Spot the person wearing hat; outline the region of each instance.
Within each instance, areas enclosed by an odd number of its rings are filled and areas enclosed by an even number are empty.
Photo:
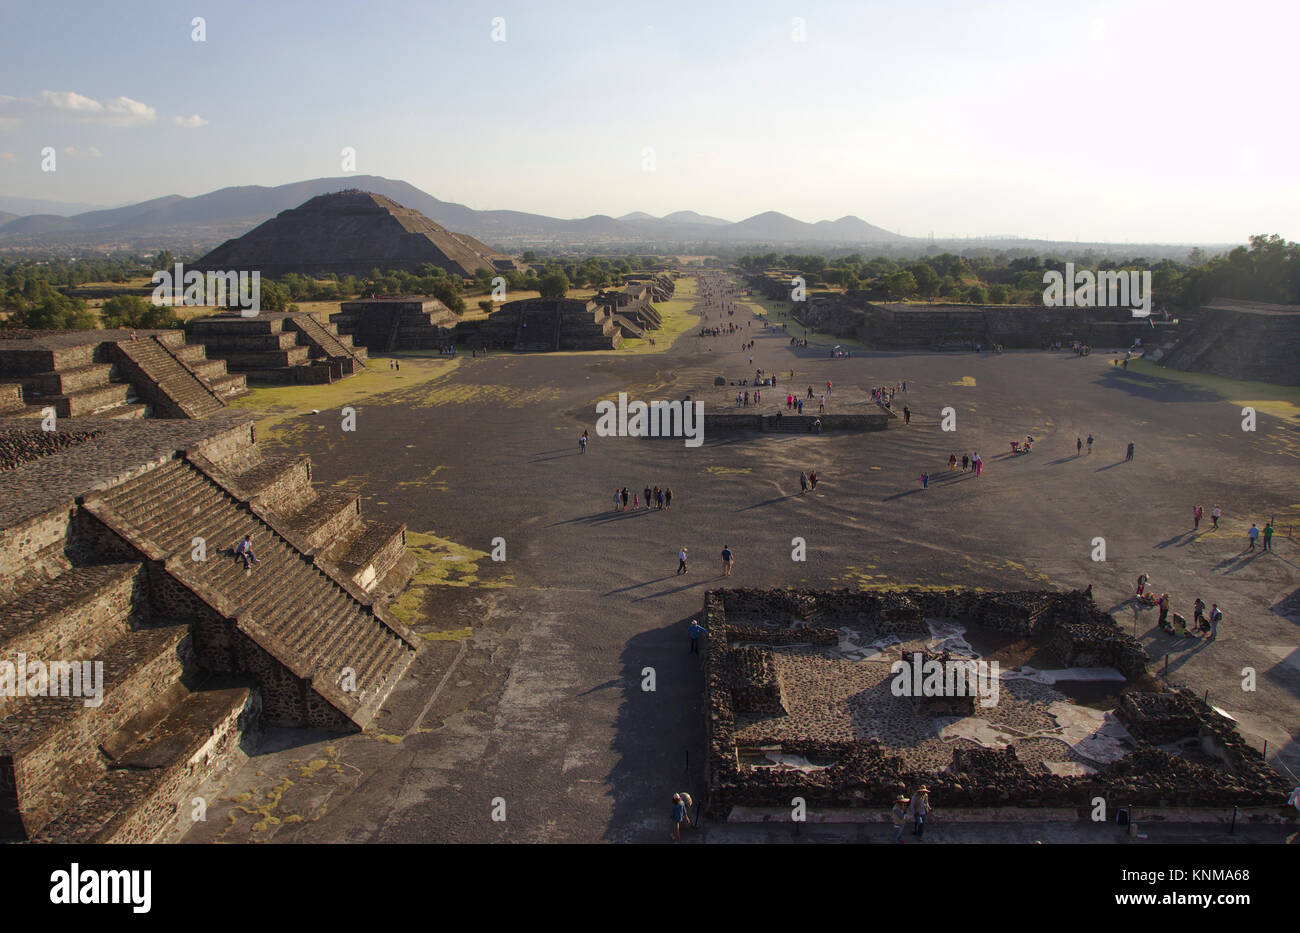
[[[905,795],[900,795],[895,798],[894,805],[891,812],[891,817],[894,829],[893,838],[893,842],[901,844],[904,842],[903,837],[906,821],[906,813],[904,807],[908,803],[908,799]]]
[[[684,545],[679,551],[679,566],[677,570],[678,575],[684,574],[688,572],[687,565],[687,560],[688,556],[687,549]]]
[[[911,800],[908,808],[914,820],[914,827],[913,834],[920,840],[923,836],[926,818],[932,809],[928,797],[929,791],[927,786],[923,785],[917,789]]]

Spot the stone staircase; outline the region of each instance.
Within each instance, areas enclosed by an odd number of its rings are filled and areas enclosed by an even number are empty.
[[[542,352],[553,351],[559,348],[562,312],[557,308],[539,307],[524,309],[519,315],[514,348],[515,352]]]
[[[119,366],[136,387],[138,392],[152,404],[155,412],[167,417],[199,418],[225,407],[225,401],[176,358],[170,349],[156,337],[145,337],[134,340],[117,341],[113,346]]]
[[[126,419],[145,417],[198,418],[224,407],[227,399],[246,392],[244,376],[227,374],[223,361],[207,359],[202,345],[187,345],[181,331],[140,332],[134,335],[129,331],[54,331],[23,334],[0,341],[0,379],[11,380],[0,385],[0,413],[37,415],[51,407],[60,418],[99,417]],[[15,409],[12,385],[16,385],[24,407]]]
[[[355,346],[351,337],[346,338],[346,342],[339,336],[337,324],[324,325],[312,314],[305,313],[290,316],[285,321],[289,327],[298,331],[301,337],[300,342],[305,342],[313,358],[323,357],[339,362],[345,375],[349,375],[366,366],[368,351],[363,347]]]
[[[306,554],[190,462],[174,458],[112,490],[85,496],[83,508],[150,560],[164,564],[166,572],[297,677],[309,683],[312,694],[335,712],[325,711],[325,721],[365,726],[415,653],[405,627],[385,621],[360,595],[327,574]],[[260,563],[247,570],[229,549],[249,533]],[[202,538],[208,550],[207,561],[191,560],[193,540]]]

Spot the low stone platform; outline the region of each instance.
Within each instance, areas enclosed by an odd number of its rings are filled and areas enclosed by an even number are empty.
[[[1088,810],[1097,796],[1116,806],[1201,808],[1269,806],[1285,798],[1288,784],[1224,719],[1188,692],[1164,692],[1146,674],[1146,653],[1082,592],[986,593],[960,590],[887,592],[776,590],[719,590],[705,594],[703,624],[710,634],[705,666],[708,741],[708,816],[725,820],[734,807],[788,809],[798,796],[811,808],[888,810],[894,797],[928,784],[933,805],[946,811],[994,806]],[[1030,669],[1001,671],[991,703],[973,703],[939,705],[895,690],[895,663],[913,658],[977,658],[962,634],[981,630],[1035,643],[1064,669],[1083,662],[1095,666],[1082,674],[1060,671],[1061,678],[1114,676],[1123,695],[1118,712],[1072,700],[1065,686]]]

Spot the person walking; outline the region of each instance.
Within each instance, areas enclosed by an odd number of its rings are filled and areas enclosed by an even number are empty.
[[[1093,435],[1089,434],[1086,440],[1087,450],[1088,454],[1091,454],[1094,441]]]
[[[1193,509],[1194,532],[1199,528],[1199,522],[1203,514],[1203,508],[1197,504]]]
[[[699,638],[701,634],[706,634],[707,630],[699,624],[696,619],[692,619],[689,624],[688,628],[688,632],[690,640],[690,652],[699,655]]]
[[[730,576],[732,572],[733,562],[734,556],[728,545],[724,544],[721,554],[722,563],[724,576]]]
[[[933,811],[928,798],[929,791],[927,786],[923,785],[916,791],[910,802],[909,807],[914,823],[913,834],[921,841],[923,837],[927,817]]]
[[[969,456],[964,452],[961,459],[961,468],[963,473],[967,472],[969,467]]]
[[[815,490],[818,482],[818,475],[816,469],[809,472],[809,484],[811,490]]]
[[[677,575],[685,574],[688,572],[687,563],[687,548],[684,546],[679,549],[679,566],[677,570]]]
[[[1272,551],[1272,547],[1271,544],[1274,533],[1274,529],[1272,523],[1268,522],[1263,530],[1263,551]]]
[[[948,467],[949,471],[955,471],[957,463],[957,459],[955,453],[951,453],[948,463],[949,465]]]
[[[584,434],[579,439],[580,454],[584,454],[587,452],[588,436],[584,430]]]
[[[1247,534],[1249,540],[1249,544],[1247,550],[1254,551],[1256,547],[1256,543],[1260,532],[1256,524],[1253,522]]]
[[[617,487],[614,491],[613,499],[614,503],[615,511],[619,511],[621,503],[621,490]]]
[[[656,487],[656,505],[658,510],[662,510],[664,508],[665,496],[663,489]]]
[[[928,489],[929,483],[929,474],[926,472],[921,472],[919,479],[923,489]]]
[[[806,473],[801,471],[799,478],[799,481],[801,489],[801,494],[807,492],[808,488],[808,481]]]
[[[909,425],[910,423],[911,412],[909,407],[905,405],[903,410],[905,425]]]
[[[681,843],[680,829],[683,822],[691,825],[687,808],[681,793],[674,793],[673,798],[673,803],[670,816],[672,823],[672,837],[675,843]]]
[[[903,836],[906,824],[906,812],[904,808],[908,803],[908,797],[900,795],[895,798],[894,805],[891,812],[891,818],[893,825],[893,842],[900,844],[904,843]]]
[[[629,501],[629,491],[626,486],[621,489],[621,498],[622,510],[625,511],[628,509]]]
[[[1219,526],[1219,521],[1222,514],[1222,510],[1220,506],[1216,505],[1211,512],[1212,524],[1213,530],[1218,530]]]
[[[1081,455],[1083,443],[1081,438],[1077,436],[1076,439],[1076,456]]]
[[[977,477],[981,475],[982,471],[982,459],[978,453],[979,452],[974,452],[972,459],[974,464],[975,474]]]
[[[1132,461],[1134,459],[1135,451],[1135,444],[1131,442],[1127,445],[1126,458],[1126,462]]]
[[[665,508],[670,510],[673,497],[673,493],[671,487],[667,487],[664,492]]]

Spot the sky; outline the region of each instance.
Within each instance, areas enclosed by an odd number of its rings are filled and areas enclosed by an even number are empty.
[[[480,209],[513,209],[560,217],[693,210],[735,221],[771,209],[809,222],[849,215],[909,236],[1018,236],[1070,241],[1228,243],[1266,232],[1300,240],[1300,121],[1295,120],[1294,67],[1300,3],[1282,2],[1103,2],[939,0],[604,2],[343,1],[0,2],[0,194],[114,206],[177,193],[189,197],[230,185],[273,185],[345,173],[343,149],[355,149],[355,172],[404,180],[441,199]],[[42,171],[44,148],[55,149],[55,171]],[[195,41],[194,17],[203,17],[204,41]]]

